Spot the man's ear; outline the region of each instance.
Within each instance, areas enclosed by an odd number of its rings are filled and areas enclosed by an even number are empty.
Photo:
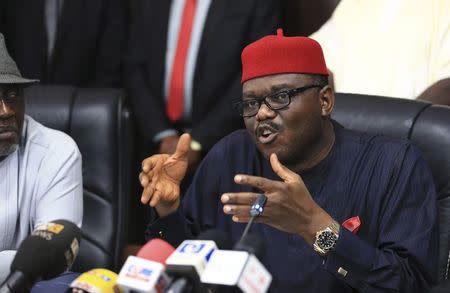
[[[331,86],[327,85],[321,89],[320,94],[321,109],[321,113],[323,117],[328,116],[330,116],[334,106],[335,99],[334,92]]]

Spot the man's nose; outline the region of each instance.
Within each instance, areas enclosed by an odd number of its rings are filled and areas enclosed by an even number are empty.
[[[276,116],[276,112],[268,107],[263,101],[256,115],[256,117],[258,121],[262,121],[268,119],[272,119]]]
[[[0,117],[4,118],[8,118],[14,115],[14,111],[13,110],[8,103],[6,103],[1,97],[0,99]]]

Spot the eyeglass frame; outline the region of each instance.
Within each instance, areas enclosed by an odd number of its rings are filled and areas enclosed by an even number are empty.
[[[254,117],[258,112],[263,102],[270,110],[274,111],[278,111],[283,109],[289,106],[292,100],[292,98],[304,92],[309,89],[314,88],[322,88],[327,85],[313,84],[315,85],[309,85],[292,89],[284,90],[264,96],[250,99],[243,100],[243,99],[233,102],[233,107],[238,111],[240,116],[244,118]],[[287,94],[288,98],[288,103],[281,107],[277,108],[273,108],[267,100],[267,98],[275,97],[281,94]],[[259,105],[255,113],[251,115],[244,115],[243,111],[243,107],[244,103],[250,101],[257,101]]]

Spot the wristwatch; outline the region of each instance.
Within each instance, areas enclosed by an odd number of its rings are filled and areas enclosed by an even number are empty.
[[[325,256],[329,251],[333,250],[337,242],[339,237],[340,225],[334,220],[332,220],[331,224],[324,229],[317,232],[316,234],[315,241],[313,245],[314,250],[320,254],[320,255]]]

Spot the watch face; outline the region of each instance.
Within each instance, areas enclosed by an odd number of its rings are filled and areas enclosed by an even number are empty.
[[[337,237],[332,231],[324,231],[318,236],[317,241],[317,243],[319,247],[325,251],[327,251],[334,247],[335,243],[336,243]]]

